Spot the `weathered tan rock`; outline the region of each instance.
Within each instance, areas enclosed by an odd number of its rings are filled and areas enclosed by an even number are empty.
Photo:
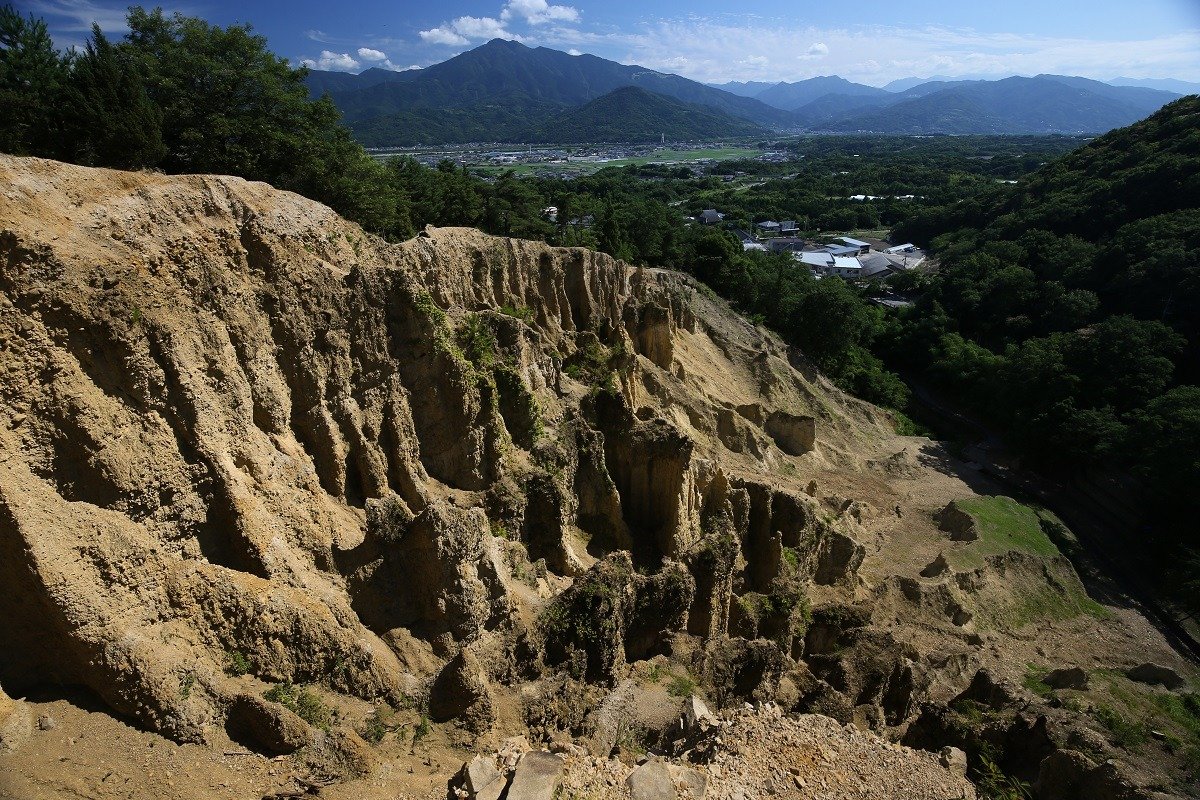
[[[296,714],[283,706],[253,695],[241,694],[234,698],[230,708],[227,725],[231,736],[251,746],[274,755],[290,754],[303,747],[320,742],[324,738]]]
[[[1176,670],[1157,664],[1148,662],[1139,665],[1127,671],[1127,676],[1132,680],[1142,683],[1154,685],[1161,685],[1173,690],[1180,688],[1185,685],[1186,681]]]
[[[11,698],[0,687],[0,752],[17,750],[30,735],[33,729],[33,723],[31,711],[25,703]]]
[[[532,751],[525,754],[518,763],[506,795],[509,800],[553,800],[562,778],[563,761],[560,756],[545,751]]]
[[[667,765],[663,762],[651,760],[637,767],[626,779],[626,785],[629,790],[631,800],[675,800],[677,795],[674,782]]]
[[[951,501],[935,515],[940,529],[949,533],[952,540],[957,541],[973,541],[979,538],[975,519],[967,512],[961,509],[955,502]]]
[[[478,733],[487,729],[495,720],[492,697],[486,674],[473,652],[465,647],[455,658],[449,661],[438,676],[430,692],[429,707],[430,717],[436,721],[459,719],[471,730]]]

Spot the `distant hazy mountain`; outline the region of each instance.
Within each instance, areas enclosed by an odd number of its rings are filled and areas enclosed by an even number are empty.
[[[781,132],[867,132],[897,134],[977,133],[1100,133],[1141,120],[1179,95],[1153,86],[1122,86],[1069,76],[1010,77],[1002,80],[902,79],[881,90],[829,75],[791,83],[734,82],[719,88],[638,66],[630,66],[589,55],[576,56],[543,47],[531,48],[516,42],[496,40],[422,70],[400,72],[372,69],[357,75],[312,71],[306,80],[313,95],[328,92],[358,139],[367,146],[486,141],[579,141],[641,141],[666,135],[677,139],[758,135],[765,129]],[[645,92],[615,92],[630,86]],[[758,97],[743,96],[759,88]]]
[[[1200,83],[1190,82],[1173,79],[1138,79],[1122,77],[1117,77],[1106,82],[1112,85],[1117,86],[1132,86],[1169,91],[1184,95],[1193,94],[1200,94]]]
[[[885,85],[883,89],[890,92],[904,92],[920,85],[935,82],[952,82],[962,80],[961,78],[946,76],[935,76],[927,78],[923,78],[911,77],[894,80]]]
[[[543,47],[531,48],[516,42],[495,40],[447,60],[402,78],[343,90],[330,90],[331,97],[358,138],[368,146],[471,141],[511,141],[527,128],[624,86],[635,86],[688,103],[702,106],[767,127],[782,129],[794,126],[792,115],[751,98],[739,96],[677,76],[637,66],[628,66],[589,55],[576,56]]]
[[[654,142],[665,136],[668,141],[717,139],[769,134],[767,130],[753,123],[704,106],[690,104],[634,86],[628,86],[614,90],[580,107],[565,111],[520,133],[518,137],[521,141],[558,143],[605,142]]]
[[[996,81],[969,81],[922,85],[892,96],[894,100],[883,107],[809,124],[810,129],[834,132],[867,132],[897,134],[1080,133],[1097,133],[1132,124],[1179,96],[1172,93],[1136,87],[1116,87],[1082,78],[1042,75],[1032,78],[1014,77]],[[802,107],[798,113],[802,117],[807,111]]]
[[[791,83],[778,83],[755,96],[759,100],[782,110],[793,111],[825,95],[834,94],[853,96],[886,96],[885,90],[852,82],[837,76],[822,76]]]
[[[317,70],[310,70],[305,82],[314,98],[327,92],[331,93],[367,88],[381,83],[411,80],[422,70],[408,70],[400,72],[379,68],[370,68],[358,74]]]
[[[759,93],[776,85],[776,83],[755,81],[741,82],[733,81],[722,84],[707,84],[713,87],[739,96],[748,97],[756,97]]]

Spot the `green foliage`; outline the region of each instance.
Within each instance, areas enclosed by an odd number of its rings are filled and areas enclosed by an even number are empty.
[[[978,796],[983,800],[1030,800],[1032,796],[1029,785],[1003,772],[996,763],[990,751],[984,748],[979,755],[971,776],[976,786]]]
[[[534,319],[534,313],[529,307],[521,305],[521,306],[504,305],[499,309],[502,314],[518,319],[528,324],[532,324]]]
[[[180,680],[180,686],[179,693],[181,699],[186,700],[189,698],[196,681],[196,676],[194,672],[189,670],[183,674]]]
[[[333,712],[315,692],[307,687],[298,687],[289,681],[274,685],[263,694],[264,699],[281,705],[295,713],[306,722],[327,732],[333,723]]]
[[[55,51],[45,23],[31,16],[23,17],[9,4],[0,7],[0,109],[0,152],[54,156],[61,153],[59,141],[63,124],[62,114],[69,74],[69,61]]]
[[[1093,716],[1108,730],[1112,743],[1127,750],[1136,747],[1146,742],[1149,737],[1150,728],[1145,720],[1131,720],[1110,706],[1101,704],[1093,708]]]
[[[666,687],[668,694],[674,697],[688,697],[694,693],[696,686],[695,680],[689,675],[674,675]]]
[[[394,711],[388,706],[382,706],[374,710],[364,721],[360,733],[365,740],[374,744],[380,744],[386,736],[394,727]]]
[[[225,671],[229,676],[237,677],[248,674],[252,671],[253,666],[248,658],[239,651],[231,650],[225,652]]]
[[[455,333],[457,344],[465,356],[476,368],[484,370],[490,369],[496,362],[498,350],[497,340],[485,317],[477,314],[471,314],[459,325]]]
[[[415,727],[413,733],[413,744],[414,746],[423,739],[430,735],[433,729],[430,719],[423,713],[419,719],[418,723]]]

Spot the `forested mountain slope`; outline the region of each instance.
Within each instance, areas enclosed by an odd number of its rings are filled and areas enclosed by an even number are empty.
[[[1040,461],[1061,466],[1126,470],[1142,480],[1148,518],[1157,519],[1163,547],[1200,545],[1185,522],[1187,499],[1200,481],[1200,249],[1200,98],[1187,96],[1134,126],[1113,132],[1041,169],[1020,187],[921,213],[895,231],[898,238],[933,242],[943,266],[896,338],[892,358],[930,370],[942,384],[1004,424],[1011,436]]]

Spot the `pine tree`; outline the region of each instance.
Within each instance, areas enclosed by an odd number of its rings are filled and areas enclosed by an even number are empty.
[[[66,63],[54,48],[45,23],[32,17],[24,18],[8,4],[0,8],[0,151],[14,154],[52,156],[57,154],[60,141],[59,133],[63,114],[63,92],[66,79]]]
[[[162,135],[163,112],[150,100],[136,65],[108,41],[97,25],[93,25],[92,36],[84,52],[73,64],[71,95],[75,112],[74,119],[77,127],[75,160],[84,163],[128,169],[157,165],[167,154]]]

